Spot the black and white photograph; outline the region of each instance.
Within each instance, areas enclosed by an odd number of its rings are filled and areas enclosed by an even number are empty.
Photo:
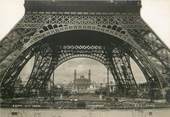
[[[170,117],[170,11],[170,0],[0,0],[0,117]]]

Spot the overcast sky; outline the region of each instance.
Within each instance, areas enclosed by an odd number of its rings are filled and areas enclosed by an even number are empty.
[[[143,18],[148,24],[167,45],[170,47],[170,11],[170,0],[142,0],[142,9],[141,13]],[[23,17],[24,13],[24,8],[23,3],[24,5],[24,0],[0,0],[0,40],[10,31],[13,26]],[[100,81],[104,81],[103,77],[106,77],[106,70],[104,66],[93,60],[87,59],[75,59],[77,60],[73,60],[69,61],[61,66],[56,71],[56,72],[58,79],[66,79],[71,76],[71,80],[73,77],[73,70],[77,68],[79,69],[80,74],[85,75],[89,68],[91,68],[93,77],[100,79]],[[142,81],[142,76],[138,74],[136,74],[138,81]],[[73,68],[69,68],[70,64],[71,65],[75,66]],[[99,73],[100,70],[100,75]],[[67,74],[65,73],[68,72]]]

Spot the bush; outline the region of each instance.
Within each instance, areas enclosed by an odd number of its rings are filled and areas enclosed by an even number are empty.
[[[77,108],[83,108],[81,109],[86,108],[86,104],[83,100],[82,102],[78,102],[77,104]]]
[[[167,90],[166,93],[166,100],[169,104],[170,102],[170,90]]]

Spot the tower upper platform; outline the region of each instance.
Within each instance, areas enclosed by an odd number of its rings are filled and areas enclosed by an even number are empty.
[[[53,12],[57,11],[66,12],[70,11],[71,12],[139,12],[141,7],[141,0],[25,0],[25,5],[26,11],[30,11],[49,12]]]

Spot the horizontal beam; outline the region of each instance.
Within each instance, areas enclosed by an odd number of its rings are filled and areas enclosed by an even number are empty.
[[[75,1],[69,0],[33,0],[26,0],[25,3],[25,5],[26,11],[30,11],[37,12],[35,11],[44,12],[56,11],[61,12],[97,12],[133,12],[139,12],[141,7],[141,1],[139,0],[81,0],[83,1],[77,0],[73,0]]]

